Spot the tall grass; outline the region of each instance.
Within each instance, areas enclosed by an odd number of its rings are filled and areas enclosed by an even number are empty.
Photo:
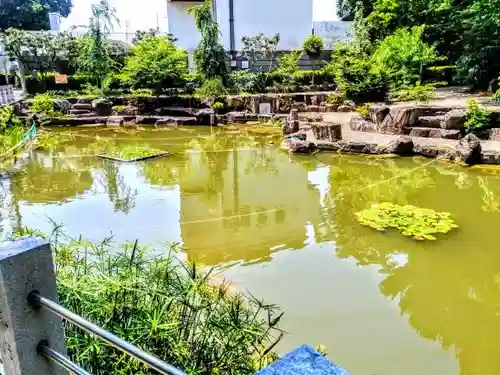
[[[179,261],[177,255],[178,246],[165,244],[163,256],[153,252],[150,248],[141,246],[137,243],[124,245],[118,252],[109,238],[98,243],[67,237],[57,226],[50,237],[55,256],[59,297],[62,305],[190,374],[252,374],[278,358],[273,350],[284,334],[277,326],[282,315],[275,307],[253,297],[231,292],[227,283],[213,284],[210,278],[212,271],[203,272],[193,264],[185,264]],[[66,334],[69,356],[93,375],[138,375],[154,373],[136,360],[101,342],[70,324],[66,324]],[[28,234],[24,229],[20,234]]]

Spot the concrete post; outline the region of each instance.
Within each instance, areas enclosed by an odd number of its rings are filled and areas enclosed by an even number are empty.
[[[60,318],[49,311],[42,309],[35,310],[28,304],[27,297],[32,290],[36,290],[48,298],[57,301],[56,282],[52,254],[49,243],[37,237],[23,237],[14,241],[10,241],[0,244],[0,349],[5,375],[68,375],[67,371],[41,356],[37,352],[37,346],[41,341],[46,340],[50,347],[66,356],[64,334]]]

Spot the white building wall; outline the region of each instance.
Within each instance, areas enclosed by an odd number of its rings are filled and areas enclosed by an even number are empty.
[[[299,48],[306,37],[312,33],[313,23],[313,0],[234,0],[234,16],[235,46],[236,50],[241,50],[242,46],[241,38],[245,36],[252,36],[262,33],[268,36],[273,36],[278,32],[280,36],[279,50],[290,50]],[[175,37],[179,39],[177,43],[180,47],[190,50],[196,48],[200,38],[195,26],[193,18],[187,13],[188,9],[200,3],[194,2],[168,2],[168,22],[169,32],[173,33]],[[215,0],[217,11],[217,18],[221,31],[221,40],[226,50],[230,50],[229,0]]]

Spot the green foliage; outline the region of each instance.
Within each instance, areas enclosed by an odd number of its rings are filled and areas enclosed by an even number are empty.
[[[212,13],[212,4],[211,0],[205,0],[202,4],[189,9],[189,13],[194,17],[197,28],[201,35],[201,40],[195,52],[194,56],[197,72],[208,78],[219,78],[225,85],[227,82],[227,68],[225,62],[225,51],[219,39],[220,35],[220,29],[218,24],[214,19]]]
[[[184,76],[188,73],[187,66],[187,56],[185,51],[176,48],[172,42],[166,37],[148,36],[144,37],[131,48],[131,55],[125,58],[126,63],[121,75],[123,82],[133,88],[151,88],[160,93],[163,89],[179,87],[184,84]]]
[[[434,97],[435,89],[435,85],[425,84],[421,84],[418,82],[414,85],[406,85],[400,88],[396,91],[391,94],[391,99],[397,101],[416,101],[427,102]]]
[[[343,95],[341,94],[331,93],[333,94],[328,94],[325,99],[326,103],[339,106],[343,104],[345,99]]]
[[[124,113],[127,107],[123,105],[117,105],[112,107],[113,111],[117,112],[118,114],[123,113]]]
[[[72,0],[66,0],[5,0],[1,2],[0,11],[0,30],[5,30],[9,28],[17,28],[25,30],[45,30],[50,28],[48,12],[58,12],[64,17],[68,16],[72,8]]]
[[[121,338],[136,345],[189,374],[208,375],[220,374],[237,375],[254,373],[277,359],[274,348],[283,335],[278,327],[282,314],[275,306],[254,298],[235,292],[227,282],[214,280],[209,276],[214,270],[203,271],[194,265],[180,262],[177,255],[178,248],[174,245],[167,245],[153,252],[151,248],[130,242],[118,248],[109,238],[99,242],[92,242],[82,238],[70,238],[56,227],[50,239],[55,256],[59,301],[65,307],[109,331],[116,332]],[[91,373],[97,375],[152,375],[154,372],[129,356],[99,340],[68,323],[65,330],[69,357]],[[34,232],[24,229],[19,234],[30,234]]]
[[[196,91],[196,96],[213,101],[224,96],[229,95],[221,80],[215,78],[207,80],[203,83],[202,87]]]
[[[63,115],[56,110],[55,104],[53,99],[50,95],[46,94],[40,94],[35,96],[30,106],[30,110],[37,114],[40,117],[58,117]]]
[[[385,101],[387,97],[389,89],[389,81],[387,75],[376,66],[372,62],[369,56],[362,52],[358,45],[345,43],[337,45],[332,53],[331,62],[325,66],[324,70],[334,78],[340,90],[347,98],[358,102],[375,101]]]
[[[294,79],[294,75],[298,72],[299,68],[299,62],[303,55],[302,51],[298,50],[283,54],[281,57],[277,58],[278,66],[270,75],[273,83],[271,87],[272,91],[279,92],[289,92],[296,91],[297,85]]]
[[[183,78],[185,83],[184,88],[184,92],[188,94],[193,94],[196,90],[202,86],[204,80],[202,75],[197,73],[189,73],[183,76]]]
[[[323,40],[320,36],[314,35],[310,35],[310,36],[306,38],[303,44],[302,49],[306,55],[313,57],[317,57],[320,56],[324,49],[324,45]]]
[[[257,68],[260,73],[263,69],[262,61],[266,59],[274,60],[276,52],[280,39],[279,33],[272,37],[267,37],[261,33],[259,35],[253,36],[246,36],[242,38],[243,48],[241,53],[251,64],[252,68]],[[268,69],[272,69],[272,64],[270,64]]]
[[[467,109],[466,120],[464,124],[468,132],[473,132],[488,128],[491,122],[491,112],[485,108],[479,105],[475,99],[469,99],[467,102]]]
[[[370,104],[367,103],[365,104],[356,108],[356,112],[362,116],[364,118],[369,118],[370,112]]]
[[[56,84],[55,79],[56,73],[46,73],[44,81],[40,79],[36,79],[31,75],[26,75],[26,84],[28,92],[32,94],[40,93],[46,91],[78,91],[82,90],[85,85],[89,83],[90,78],[82,74],[69,75],[67,78],[67,83],[63,84]]]
[[[24,133],[24,129],[21,122],[15,115],[12,106],[4,106],[0,108],[0,161],[11,157],[15,152],[15,148],[21,141]]]
[[[214,102],[216,103],[212,104],[212,109],[214,109],[216,111],[222,109],[226,108],[225,107],[225,106],[223,102]]]
[[[251,93],[264,92],[266,85],[266,75],[262,73],[258,72],[252,72],[248,70],[242,70],[231,73],[230,78],[231,85],[235,92],[247,92]]]
[[[380,231],[384,231],[388,228],[394,228],[398,230],[405,236],[409,236],[419,240],[436,240],[434,234],[441,233],[447,233],[453,229],[458,227],[454,222],[449,213],[443,212],[439,212],[429,209],[425,209],[409,205],[402,206],[390,203],[373,204],[369,209],[356,213],[356,217],[361,224],[376,229]]]
[[[389,76],[393,85],[397,87],[414,83],[419,80],[422,67],[427,64],[430,64],[438,60],[438,58],[434,47],[429,45],[422,40],[423,26],[417,26],[410,28],[401,28],[385,38],[381,42],[376,48],[373,55],[373,60],[380,70]]]

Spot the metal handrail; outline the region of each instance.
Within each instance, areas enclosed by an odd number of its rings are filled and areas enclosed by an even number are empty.
[[[91,375],[83,369],[72,362],[66,357],[48,346],[48,343],[45,341],[43,341],[39,344],[37,349],[39,353],[48,358],[54,361],[62,367],[67,370],[71,373],[77,375]]]
[[[159,359],[143,350],[125,341],[104,329],[96,325],[65,308],[53,301],[42,296],[36,291],[32,291],[28,297],[29,303],[35,308],[44,307],[77,326],[95,335],[102,340],[128,354],[134,357],[148,366],[162,374],[167,375],[188,375],[173,366]]]

